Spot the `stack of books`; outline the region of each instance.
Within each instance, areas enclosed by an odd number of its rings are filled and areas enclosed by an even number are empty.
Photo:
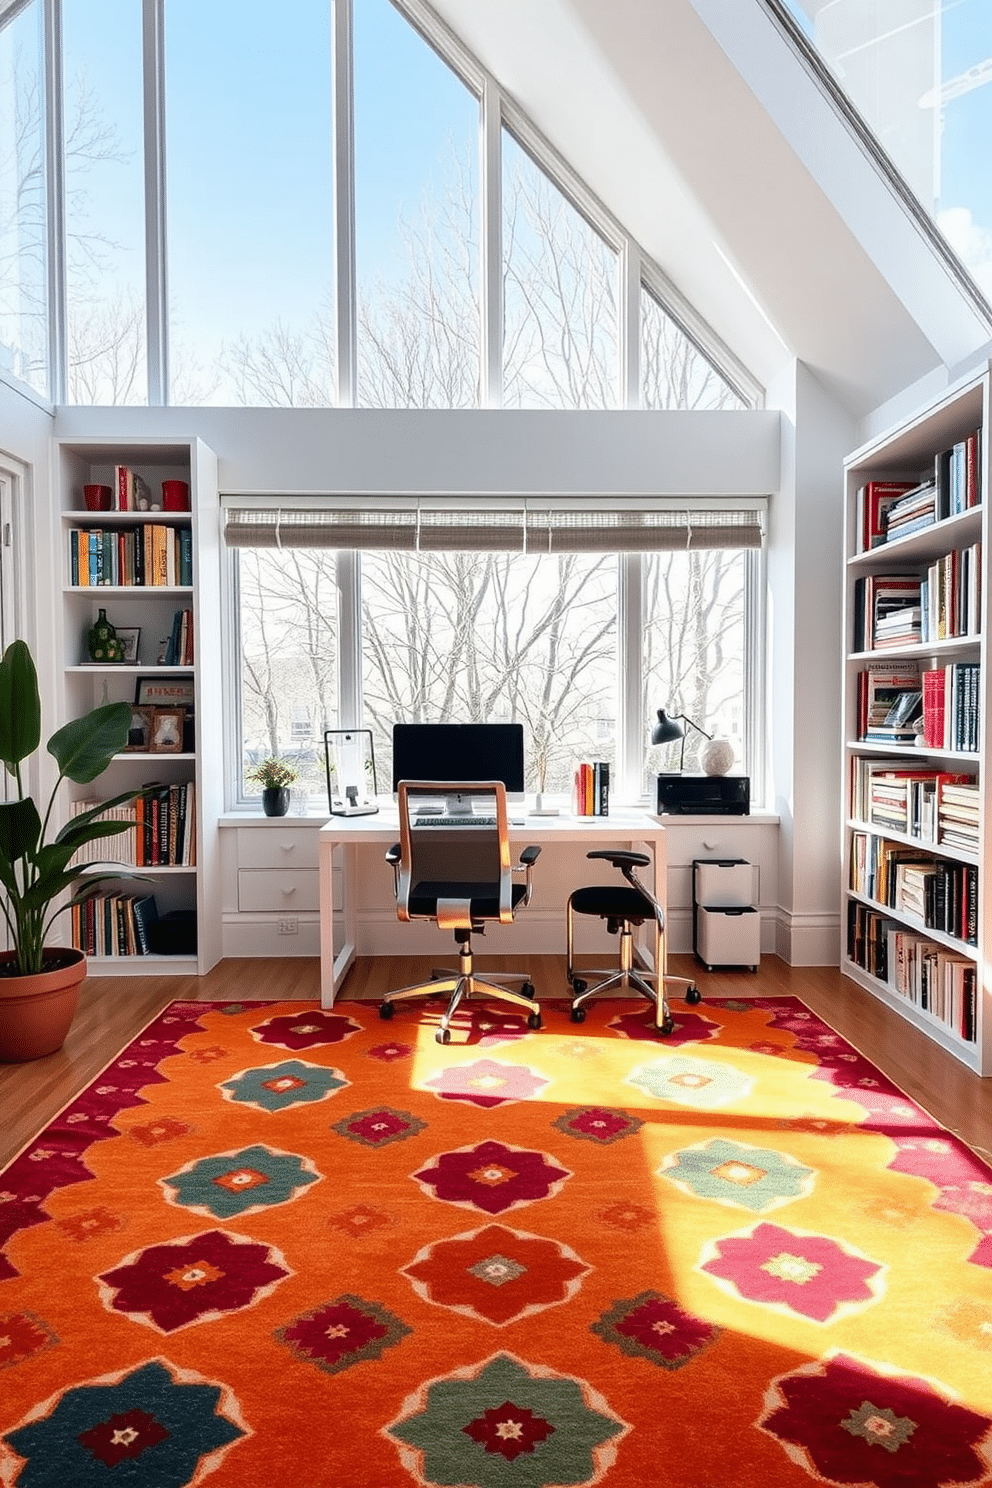
[[[159,917],[154,895],[135,893],[101,893],[94,891],[72,905],[71,913],[72,941],[74,947],[91,956],[130,956],[150,954],[149,926]]]
[[[931,525],[938,520],[937,481],[935,476],[930,476],[906,492],[887,507],[883,518],[885,541],[890,542]]]
[[[973,780],[967,781],[950,777],[940,787],[937,803],[937,840],[940,844],[978,854],[980,842],[980,797],[978,784]]]
[[[575,815],[582,816],[609,815],[609,799],[610,767],[608,762],[581,762],[575,768],[573,784],[573,810]]]
[[[858,681],[858,713],[859,739],[864,742],[915,745],[918,731],[913,725],[924,709],[919,664],[913,660],[899,663],[878,663],[860,673]]]

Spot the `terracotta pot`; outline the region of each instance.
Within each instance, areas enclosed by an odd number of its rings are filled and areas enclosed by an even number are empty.
[[[12,951],[0,952],[0,1062],[20,1062],[47,1056],[61,1048],[70,1029],[76,1010],[80,985],[86,977],[86,959],[83,952],[69,948],[53,948],[44,952],[45,962],[56,964],[37,975],[11,976],[4,973],[15,957]]]

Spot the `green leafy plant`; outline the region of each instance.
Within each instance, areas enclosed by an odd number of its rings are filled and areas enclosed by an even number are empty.
[[[52,922],[73,900],[53,909],[54,901],[83,877],[89,885],[99,879],[126,876],[121,867],[108,863],[104,873],[99,865],[68,866],[74,854],[83,844],[128,830],[128,822],[98,820],[104,811],[134,798],[134,792],[124,793],[72,818],[49,842],[47,838],[59,786],[64,779],[86,784],[101,774],[126,743],[133,708],[127,702],[104,704],[56,731],[45,746],[58,765],[58,775],[42,819],[34,800],[25,791],[21,765],[39,749],[41,741],[41,702],[35,665],[26,643],[14,640],[0,659],[0,757],[15,783],[17,798],[0,804],[0,904],[13,942],[13,974],[25,976],[44,971],[45,938]]]
[[[259,785],[263,789],[279,789],[288,787],[298,779],[298,771],[287,762],[274,757],[269,757],[260,762],[246,772],[246,781]]]

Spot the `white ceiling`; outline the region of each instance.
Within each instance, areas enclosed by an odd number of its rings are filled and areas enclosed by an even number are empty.
[[[434,9],[756,377],[767,385],[794,355],[807,363],[853,414],[863,415],[940,366],[956,369],[989,345],[989,328],[757,0],[430,0]]]

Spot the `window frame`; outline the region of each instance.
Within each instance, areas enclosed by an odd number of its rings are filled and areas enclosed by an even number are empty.
[[[644,553],[617,553],[617,633],[616,757],[618,776],[612,793],[616,802],[654,809],[641,785],[650,719],[641,715]],[[752,806],[761,807],[765,796],[765,659],[767,559],[767,498],[738,501],[735,505],[763,509],[766,531],[759,547],[742,550],[745,567],[743,671],[744,741],[745,756],[736,767],[750,776]],[[237,549],[228,545],[222,565],[223,603],[222,641],[225,653],[225,774],[229,784],[227,810],[250,810],[257,802],[244,790],[242,714],[240,704],[240,601]],[[337,585],[338,726],[365,728],[362,692],[363,664],[361,617],[361,552],[334,548]],[[353,505],[324,497],[305,503],[317,506]],[[222,496],[222,508],[246,505],[234,496]],[[265,502],[270,508],[281,504],[277,498]],[[304,504],[296,497],[292,506]]]

